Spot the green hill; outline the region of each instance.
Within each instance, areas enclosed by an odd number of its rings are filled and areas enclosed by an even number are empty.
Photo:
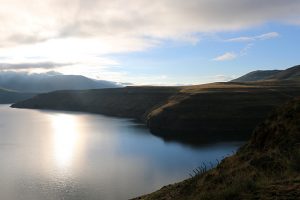
[[[213,169],[199,173],[192,178],[186,180],[175,184],[166,186],[153,193],[136,199],[153,200],[170,200],[183,200],[187,199],[212,200],[216,200],[253,199],[299,199],[300,195],[300,104],[300,99],[298,98],[286,104],[275,111],[261,124],[256,128],[250,140],[234,155],[226,158],[218,165]]]

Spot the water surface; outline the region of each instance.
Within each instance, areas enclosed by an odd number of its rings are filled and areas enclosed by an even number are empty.
[[[177,143],[167,143],[155,136],[151,135],[146,128],[130,120],[83,113],[46,111],[19,109],[13,109],[6,105],[0,105],[0,199],[9,200],[56,200],[61,199],[66,200],[93,199],[127,199],[156,190],[164,185],[182,180],[189,177],[189,173],[203,162],[215,162],[215,159],[220,159],[225,155],[230,154],[238,148],[239,143],[227,143],[202,146],[197,148]]]

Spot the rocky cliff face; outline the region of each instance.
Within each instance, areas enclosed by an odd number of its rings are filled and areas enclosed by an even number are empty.
[[[215,168],[203,173],[200,173],[194,177],[173,185],[166,186],[158,191],[146,196],[140,197],[137,199],[153,199],[157,200],[162,199],[240,199],[298,199],[300,196],[300,99],[298,98],[286,104],[278,109],[265,121],[256,128],[249,142],[245,145],[234,155],[226,158]]]

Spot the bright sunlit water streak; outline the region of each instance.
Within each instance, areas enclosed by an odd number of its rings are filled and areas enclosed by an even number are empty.
[[[72,160],[76,150],[80,137],[80,129],[78,125],[81,121],[77,121],[77,118],[69,114],[55,114],[50,116],[53,128],[54,140],[54,155],[57,162],[57,165],[64,168],[69,166],[72,164]]]

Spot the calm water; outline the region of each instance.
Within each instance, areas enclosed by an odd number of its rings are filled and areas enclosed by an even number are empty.
[[[147,129],[129,120],[90,114],[79,113],[13,109],[6,105],[0,105],[0,200],[55,200],[62,199],[66,200],[73,199],[127,199],[156,190],[164,185],[187,178],[191,170],[197,167],[203,162],[213,161],[236,150],[239,144],[235,143],[219,144],[196,148],[190,147],[176,143],[166,143],[161,139],[150,134]]]

